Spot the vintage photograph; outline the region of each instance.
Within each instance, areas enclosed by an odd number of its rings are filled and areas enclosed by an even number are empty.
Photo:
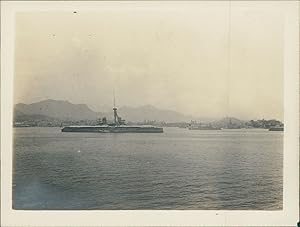
[[[19,11],[15,17],[15,42],[13,88],[13,136],[12,209],[17,210],[252,210],[279,211],[283,209],[283,164],[285,124],[284,119],[284,15],[279,4],[263,6],[256,2],[223,1],[205,5],[199,2],[151,4],[141,2],[117,4],[91,11],[82,11],[76,8],[68,11]]]

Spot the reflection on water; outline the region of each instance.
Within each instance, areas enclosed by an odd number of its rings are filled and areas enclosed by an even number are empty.
[[[163,134],[112,134],[90,133],[61,133],[59,128],[14,128],[14,150],[13,205],[14,209],[224,209],[264,209],[269,210],[282,209],[283,132],[272,132],[261,130],[249,130],[205,131],[170,128],[165,128]]]

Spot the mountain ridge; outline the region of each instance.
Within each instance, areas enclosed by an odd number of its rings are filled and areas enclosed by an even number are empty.
[[[19,103],[14,106],[14,110],[25,115],[42,115],[63,120],[78,120],[85,119],[89,120],[98,118],[102,116],[102,113],[92,111],[86,104],[73,104],[68,101],[58,100],[48,99],[50,100],[45,100],[38,102],[29,104]]]
[[[63,120],[95,120],[104,117],[108,119],[113,119],[113,112],[97,112],[93,110],[85,104],[74,104],[68,101],[64,100],[58,100],[48,99],[37,102],[29,104],[19,103],[14,105],[14,110],[17,116],[20,116],[21,114],[29,116],[32,115],[43,115],[52,118]],[[197,118],[190,116],[185,115],[181,113],[171,110],[165,110],[157,108],[151,105],[142,105],[144,106],[137,107],[123,106],[118,109],[118,114],[124,119],[128,122],[158,121],[175,122],[188,122]]]
[[[14,125],[49,126],[62,126],[63,124],[90,125],[95,125],[99,123],[99,119],[106,117],[108,121],[112,122],[113,118],[113,111],[103,112],[97,112],[88,107],[86,104],[74,104],[68,101],[62,100],[55,100],[51,99],[29,104],[19,103],[14,105]],[[235,129],[240,128],[267,128],[279,126],[283,126],[283,123],[275,119],[267,120],[241,120],[234,117],[227,117],[219,119],[198,118],[190,116],[171,110],[163,110],[151,105],[145,105],[138,107],[133,107],[125,106],[118,108],[118,114],[129,124],[134,124],[147,123],[145,124],[178,125],[183,124],[186,126],[191,123],[196,125],[203,124],[207,124],[219,128]]]

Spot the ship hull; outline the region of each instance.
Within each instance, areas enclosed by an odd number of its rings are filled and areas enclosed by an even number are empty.
[[[198,126],[189,126],[188,129],[191,130],[221,130],[221,128],[213,127]]]
[[[268,130],[270,131],[284,131],[284,128],[282,127],[273,127]]]
[[[61,132],[80,132],[99,133],[163,133],[163,128],[158,127],[136,126],[119,127],[107,126],[69,126],[62,128]]]

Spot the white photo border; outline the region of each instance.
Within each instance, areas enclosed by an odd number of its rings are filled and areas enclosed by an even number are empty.
[[[299,216],[299,1],[276,1],[256,2],[265,8],[272,4],[282,4],[282,9],[285,13],[284,32],[284,123],[285,129],[284,136],[283,185],[283,210],[277,211],[263,211],[195,210],[142,210],[132,211],[128,210],[116,211],[105,210],[101,211],[77,211],[66,210],[60,211],[49,210],[35,211],[12,210],[12,142],[13,130],[12,126],[13,104],[14,47],[15,21],[16,12],[25,11],[29,12],[42,11],[50,11],[54,12],[79,10],[84,11],[95,11],[100,8],[119,7],[150,7],[154,5],[164,7],[175,7],[181,4],[228,4],[227,1],[214,2],[194,1],[189,2],[173,1],[160,2],[142,1],[133,2],[125,1],[55,1],[1,1],[1,8],[1,136],[1,226],[296,226]],[[245,4],[252,3],[244,1]]]

